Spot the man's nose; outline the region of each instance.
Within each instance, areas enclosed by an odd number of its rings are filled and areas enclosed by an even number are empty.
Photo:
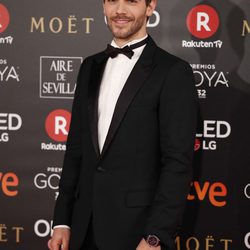
[[[123,14],[127,12],[126,9],[126,4],[124,2],[120,1],[117,3],[116,13],[119,14]]]

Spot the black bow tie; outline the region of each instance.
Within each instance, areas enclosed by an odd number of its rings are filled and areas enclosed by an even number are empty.
[[[122,48],[118,48],[111,46],[113,45],[108,44],[106,49],[105,52],[109,57],[114,58],[119,54],[123,54],[127,56],[130,60],[134,54],[133,48],[134,49],[138,48],[140,47],[147,43],[148,39],[148,36],[147,38],[137,43],[133,44],[129,46],[126,46]]]
[[[122,48],[118,48],[111,46],[113,45],[108,44],[107,47],[107,49],[105,51],[106,54],[112,58],[114,58],[119,54],[123,54],[127,56],[127,57],[131,59],[134,53],[134,51],[128,46],[126,46]]]

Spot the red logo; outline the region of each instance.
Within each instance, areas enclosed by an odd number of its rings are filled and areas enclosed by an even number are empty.
[[[17,195],[18,193],[18,192],[17,188],[19,184],[19,180],[16,174],[12,172],[4,173],[0,172],[0,191],[2,190],[3,193],[7,196],[8,196],[12,197]]]
[[[217,12],[215,9],[208,5],[199,5],[191,9],[191,10],[188,15],[186,21],[188,29],[192,35],[198,38],[204,39],[210,37],[216,33],[218,29],[219,25],[219,17]]]
[[[197,182],[199,181],[195,181],[191,183],[191,189],[189,194],[187,198],[190,201],[196,201],[194,200],[203,201],[207,199],[208,199],[211,204],[216,207],[222,207],[226,206],[227,202],[227,188],[223,183],[219,182],[211,183],[207,181],[203,183]]]
[[[70,123],[71,119],[71,113],[65,110],[60,109],[52,111],[48,116],[47,116],[45,124],[45,128],[47,133],[52,140],[59,142],[66,142],[69,130]]]
[[[196,138],[195,141],[195,143],[194,150],[197,151],[200,149],[201,145],[201,141],[200,140]]]
[[[0,33],[4,32],[7,28],[9,24],[10,18],[9,13],[6,7],[2,4],[0,4]]]

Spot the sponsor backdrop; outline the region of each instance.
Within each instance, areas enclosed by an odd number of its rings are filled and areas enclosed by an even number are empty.
[[[0,172],[0,250],[44,250],[51,233],[53,207],[58,194],[58,183],[62,169],[62,163],[71,115],[72,100],[76,86],[77,73],[82,60],[87,56],[102,50],[111,39],[102,12],[101,0],[77,0],[73,1],[59,0],[28,1],[0,0]],[[194,177],[188,197],[183,226],[176,239],[177,250],[211,250],[239,250],[250,249],[250,159],[249,155],[250,127],[250,4],[249,0],[234,0],[206,1],[159,0],[157,9],[148,23],[149,32],[161,47],[187,60],[191,65],[195,75],[197,91],[200,103],[200,117],[195,146]]]

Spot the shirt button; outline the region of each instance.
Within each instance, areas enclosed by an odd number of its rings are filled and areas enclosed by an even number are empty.
[[[105,169],[100,166],[98,166],[97,169],[97,171],[101,172],[105,172],[107,170]]]

